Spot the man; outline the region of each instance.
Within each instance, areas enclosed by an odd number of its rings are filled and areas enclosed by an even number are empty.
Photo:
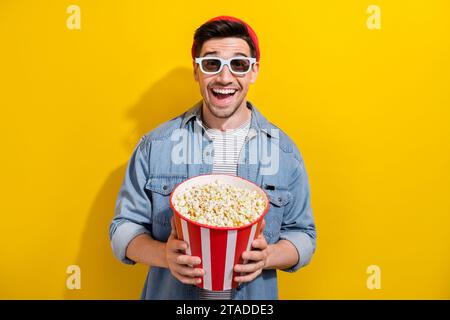
[[[115,216],[110,227],[110,238],[114,254],[121,261],[128,264],[141,263],[151,267],[142,293],[142,299],[278,299],[276,269],[292,272],[308,264],[315,250],[316,231],[311,209],[309,185],[302,157],[295,145],[287,135],[265,119],[247,99],[248,86],[256,81],[259,69],[260,54],[258,40],[252,28],[243,21],[233,17],[221,16],[209,20],[195,32],[192,53],[195,79],[199,84],[202,100],[187,112],[163,124],[143,137],[137,146],[128,164],[124,181],[117,200]],[[188,244],[176,238],[169,201],[170,193],[177,184],[190,177],[209,173],[223,173],[237,175],[256,183],[264,189],[270,201],[270,208],[265,217],[264,231],[253,241],[251,250],[244,252],[242,258],[248,263],[235,265],[234,270],[240,274],[234,279],[241,284],[237,289],[221,292],[203,290],[194,285],[201,282],[204,270],[196,267],[201,263],[200,258],[184,254]],[[270,157],[265,149],[270,147]]]

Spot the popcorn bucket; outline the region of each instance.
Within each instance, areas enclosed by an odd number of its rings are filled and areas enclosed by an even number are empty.
[[[205,175],[200,175],[189,179],[177,185],[172,192],[170,198],[170,205],[174,213],[174,218],[178,239],[183,240],[189,244],[185,254],[201,257],[201,264],[195,267],[204,269],[205,273],[198,287],[215,291],[222,291],[237,287],[238,283],[233,280],[238,275],[233,269],[235,264],[243,264],[242,253],[249,250],[253,241],[260,232],[263,219],[269,208],[269,202],[266,193],[254,183],[242,178],[230,175],[222,174],[209,174]],[[263,213],[254,221],[246,225],[238,227],[218,227],[206,225],[189,219],[178,212],[175,208],[172,199],[181,193],[193,186],[199,186],[217,181],[241,188],[253,190],[264,196],[266,203]]]

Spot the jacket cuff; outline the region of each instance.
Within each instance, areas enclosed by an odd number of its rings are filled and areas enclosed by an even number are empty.
[[[150,234],[149,230],[142,226],[138,224],[131,222],[124,222],[117,227],[111,239],[111,244],[113,252],[116,258],[123,263],[128,264],[134,265],[136,262],[126,257],[126,251],[129,244],[135,237],[141,234]]]
[[[280,233],[280,239],[287,240],[291,242],[297,250],[299,256],[299,260],[297,264],[287,269],[283,269],[283,271],[288,272],[294,272],[303,267],[307,265],[310,261],[314,252],[314,248],[311,239],[308,234],[302,232],[286,231]]]

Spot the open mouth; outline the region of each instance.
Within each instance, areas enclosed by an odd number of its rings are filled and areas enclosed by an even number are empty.
[[[213,96],[219,100],[224,100],[230,98],[235,95],[238,90],[236,89],[226,89],[212,88],[210,91],[212,92]]]

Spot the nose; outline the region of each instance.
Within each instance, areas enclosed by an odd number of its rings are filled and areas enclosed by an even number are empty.
[[[229,83],[233,81],[234,76],[231,71],[230,71],[228,66],[224,66],[220,73],[219,72],[217,80],[220,82],[225,83]]]

